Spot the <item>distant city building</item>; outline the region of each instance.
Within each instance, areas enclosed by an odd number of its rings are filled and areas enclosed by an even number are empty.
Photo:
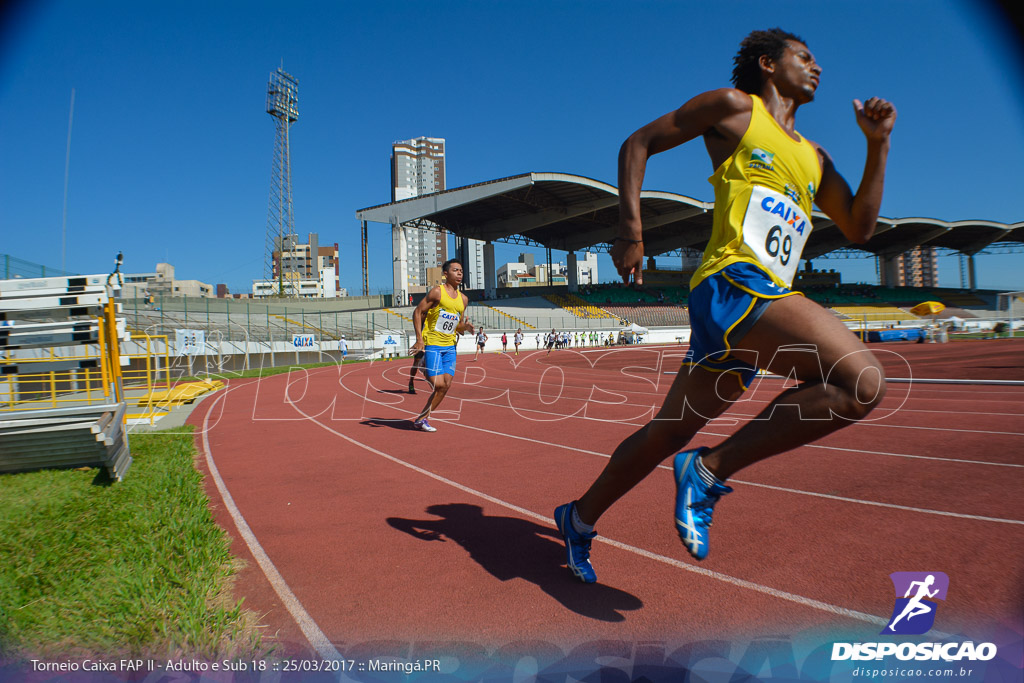
[[[318,233],[309,233],[307,243],[298,243],[295,236],[284,237],[282,249],[272,253],[272,279],[277,280],[282,271],[286,274],[295,274],[287,281],[320,281],[324,269],[333,270],[335,283],[328,290],[338,291],[340,283],[339,248],[337,243],[327,246],[319,246]],[[289,290],[285,289],[285,294],[289,295]]]
[[[321,270],[318,278],[301,278],[293,276],[285,282],[285,291],[289,293],[289,296],[303,298],[327,298],[348,297],[347,289],[337,287],[337,280],[333,269],[328,267]],[[252,298],[265,298],[277,296],[279,281],[275,279],[270,281],[253,281]]]
[[[534,254],[522,253],[518,262],[502,264],[496,271],[497,287],[555,286],[568,284],[568,267],[562,262],[551,264],[549,275],[547,263],[534,264]],[[582,285],[597,284],[598,278],[597,253],[586,252],[583,259],[576,259],[577,284]]]
[[[225,284],[216,284],[216,298],[230,298],[230,294],[228,286]]]
[[[157,263],[156,272],[148,273],[131,273],[123,275],[124,283],[121,294],[121,298],[142,298],[148,294],[156,298],[165,297],[198,297],[211,298],[216,295],[214,286],[197,280],[175,280],[175,266],[165,263]]]
[[[447,234],[428,225],[423,228],[397,226],[393,227],[393,286],[397,301],[405,301],[410,294],[425,292],[432,286],[427,275],[428,269],[439,267],[449,258]],[[391,163],[392,201],[398,201],[446,190],[446,171],[445,140],[441,138],[420,137],[396,142],[392,146]],[[483,270],[484,264],[483,241],[456,238],[458,255],[464,262],[464,286],[469,289],[483,288]]]
[[[938,271],[937,252],[934,247],[924,246],[918,246],[894,258],[882,261],[881,272],[881,285],[892,287],[900,286],[925,288],[938,286]]]

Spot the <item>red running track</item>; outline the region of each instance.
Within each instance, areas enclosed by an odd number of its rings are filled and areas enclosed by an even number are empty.
[[[255,380],[232,380],[225,391],[204,401],[191,416],[217,521],[232,534],[234,554],[250,560],[237,585],[246,606],[259,612],[285,652],[330,652],[331,643],[452,638],[492,648],[530,639],[570,646],[600,639],[677,642],[835,629],[878,634],[893,608],[893,571],[944,571],[951,580],[935,629],[974,635],[996,626],[1019,629],[1024,548],[1024,386],[894,384],[872,419],[742,471],[733,481],[736,491],[718,506],[709,559],[698,564],[684,551],[672,524],[674,490],[669,468],[659,469],[601,518],[592,556],[600,583],[582,586],[564,567],[564,551],[550,516],[555,506],[578,496],[599,473],[615,446],[660,406],[683,347],[485,355],[477,364],[461,356],[456,384],[435,419],[436,434],[412,431],[408,422],[429,395],[422,380],[418,396],[406,395],[408,361],[330,367]],[[876,346],[891,378],[909,366],[915,376],[1024,379],[1024,344],[1008,342]],[[784,383],[766,378],[739,404],[696,436],[694,445],[714,444],[755,416]]]

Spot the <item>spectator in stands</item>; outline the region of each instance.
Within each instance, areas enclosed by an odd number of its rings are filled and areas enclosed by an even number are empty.
[[[622,280],[642,284],[643,245],[640,194],[649,157],[702,136],[711,162],[715,200],[711,241],[692,281],[692,336],[687,356],[656,418],[630,436],[615,449],[604,470],[579,500],[557,507],[554,518],[567,546],[569,568],[584,582],[597,581],[589,557],[595,524],[604,512],[673,454],[676,489],[675,526],[687,550],[698,561],[707,557],[712,511],[721,497],[733,491],[724,481],[747,466],[821,438],[868,415],[886,395],[882,365],[832,313],[789,289],[808,234],[813,201],[833,221],[845,238],[860,245],[870,239],[876,228],[891,133],[897,116],[892,104],[877,97],[853,102],[856,123],[866,139],[867,153],[859,189],[854,194],[823,148],[796,133],[795,118],[798,108],[813,101],[822,73],[804,40],[777,28],[748,34],[734,60],[733,87],[705,92],[635,132],[622,145],[619,158],[619,234],[610,253]],[[738,401],[761,367],[800,383],[785,390],[757,416],[714,447],[683,450],[697,431]],[[788,222],[775,219],[779,211],[789,216]],[[725,372],[739,381],[719,381]],[[777,528],[785,531],[788,522],[779,518]]]

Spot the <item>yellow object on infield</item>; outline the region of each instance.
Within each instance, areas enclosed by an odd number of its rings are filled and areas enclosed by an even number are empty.
[[[911,313],[918,316],[922,316],[936,315],[940,313],[945,309],[945,305],[940,302],[932,301],[928,301],[918,304],[910,309]]]
[[[205,380],[201,381],[178,384],[166,390],[154,391],[139,398],[137,402],[138,405],[158,405],[162,406],[179,405],[192,402],[198,397],[208,392],[223,388],[225,384],[218,380]]]

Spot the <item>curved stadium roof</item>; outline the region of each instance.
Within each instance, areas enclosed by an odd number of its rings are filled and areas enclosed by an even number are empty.
[[[577,251],[608,242],[618,233],[618,190],[613,186],[585,177],[561,173],[527,173],[358,210],[355,217],[361,221],[397,224],[428,220],[460,237],[496,241],[519,235],[556,250]],[[991,245],[1001,243],[1024,243],[1024,221],[1012,224],[981,220],[947,221],[930,218],[879,219],[873,238],[864,244],[855,244],[846,239],[835,224],[821,212],[812,212],[813,230],[802,254],[805,259],[817,258],[836,249],[854,248],[885,257],[894,256],[920,245],[943,247],[972,255]],[[681,248],[704,249],[710,237],[713,204],[670,192],[642,191],[641,202],[645,255],[655,256]]]

